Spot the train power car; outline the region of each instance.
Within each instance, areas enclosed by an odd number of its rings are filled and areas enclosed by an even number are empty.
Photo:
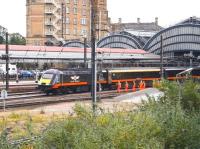
[[[91,87],[91,69],[70,69],[62,71],[60,70],[54,69],[50,69],[43,73],[43,74],[40,79],[38,83],[39,90],[40,89],[48,94],[51,93],[61,93],[78,92],[89,91]],[[102,89],[103,90],[109,90],[116,89],[117,87],[117,83],[120,82],[122,86],[123,89],[124,87],[127,82],[130,89],[135,81],[136,85],[137,86],[138,86],[140,81],[145,81],[146,86],[148,87],[152,87],[154,79],[155,80],[159,80],[160,78],[160,68],[147,68],[143,67],[139,68],[137,67],[135,68],[122,68],[106,69],[98,72],[97,75],[97,87]],[[186,69],[184,68],[165,68],[164,71],[164,77],[169,80],[174,80],[176,79],[176,75]],[[200,73],[199,69],[198,71],[194,71],[195,76],[193,77],[199,78],[200,74]]]
[[[51,93],[55,93],[62,92],[60,93],[71,92],[77,92],[78,90],[83,91],[88,91],[91,83],[90,82],[91,79],[90,74],[91,73],[90,69],[77,69],[79,70],[74,69],[70,69],[63,71],[56,69],[52,69],[45,71],[42,75],[38,83],[38,88],[43,91],[47,93],[47,94],[53,92]]]

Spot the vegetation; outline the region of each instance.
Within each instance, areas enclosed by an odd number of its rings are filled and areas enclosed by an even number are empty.
[[[8,43],[12,45],[26,45],[26,41],[25,36],[24,38],[21,34],[17,33],[11,33],[13,34],[9,34],[9,39]],[[0,37],[0,44],[5,44],[6,42],[4,38],[6,37],[3,38],[1,35]]]
[[[23,36],[18,33],[12,33],[14,34],[10,34],[10,44],[13,45],[25,45],[26,44],[26,40]]]
[[[64,149],[68,148],[79,149],[108,149],[106,148],[115,149],[125,149],[123,148],[132,149],[196,149],[200,148],[200,113],[199,109],[200,103],[199,86],[191,81],[187,81],[181,84],[181,85],[175,82],[162,81],[160,88],[166,95],[158,100],[149,97],[149,101],[144,102],[137,108],[134,107],[128,111],[105,112],[103,109],[99,110],[96,116],[93,115],[92,110],[88,110],[78,104],[74,109],[75,115],[69,117],[63,116],[58,118],[54,118],[45,128],[41,129],[41,132],[36,134],[40,138],[18,145],[13,145],[8,142],[10,142],[8,133],[8,122],[5,120],[0,122],[1,128],[2,129],[0,143],[0,148],[8,149],[13,148],[26,149],[24,148],[43,149]],[[30,116],[24,116],[29,119],[24,123],[26,127],[24,128],[25,132],[25,137],[30,138],[34,135],[34,128],[33,117],[31,120]],[[15,122],[20,116],[13,114],[9,117]]]
[[[0,37],[0,44],[3,44],[4,43],[4,39],[1,35]]]

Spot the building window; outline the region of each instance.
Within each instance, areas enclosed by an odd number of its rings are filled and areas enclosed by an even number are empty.
[[[80,35],[85,36],[87,35],[87,30],[86,29],[82,29]]]
[[[87,9],[82,9],[82,16],[86,16],[86,12],[87,14],[86,10]]]
[[[69,28],[66,28],[66,34],[70,34],[70,32]]]
[[[66,24],[70,24],[70,18],[67,17],[66,20]]]
[[[86,5],[87,0],[82,0],[82,5]]]
[[[69,14],[70,12],[70,8],[68,7],[66,7],[66,13]]]
[[[77,20],[78,19],[74,18],[74,25],[77,25]]]
[[[39,46],[40,45],[40,41],[34,40],[34,44],[35,46]]]
[[[77,5],[78,4],[78,0],[74,0],[74,4]]]
[[[75,15],[76,13],[77,15],[77,7],[74,7],[73,11]]]
[[[74,35],[77,35],[77,28],[74,28],[74,33],[73,31]]]
[[[87,23],[87,19],[85,18],[81,18],[81,25],[86,25]]]

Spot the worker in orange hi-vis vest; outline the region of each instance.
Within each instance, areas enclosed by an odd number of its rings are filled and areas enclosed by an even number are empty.
[[[125,92],[129,92],[128,91],[129,86],[127,80],[125,83]]]
[[[117,92],[120,93],[121,91],[121,85],[120,81],[118,81],[117,86]]]
[[[139,84],[139,90],[142,90],[143,88],[143,81],[141,80]]]
[[[134,80],[133,82],[132,91],[135,92],[136,90],[136,84]]]
[[[143,82],[143,89],[147,88],[146,87],[146,84],[144,80]]]

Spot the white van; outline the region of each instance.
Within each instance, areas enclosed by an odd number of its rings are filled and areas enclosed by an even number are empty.
[[[9,64],[9,75],[12,76],[17,75],[17,69],[16,65],[12,64]],[[6,74],[6,64],[0,64],[0,72],[4,74]]]

